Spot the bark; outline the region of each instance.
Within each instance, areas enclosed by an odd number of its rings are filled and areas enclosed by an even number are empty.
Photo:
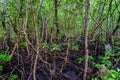
[[[35,15],[34,10],[35,12],[33,5],[32,1],[33,2],[34,1],[30,0],[30,4],[32,13],[33,21],[35,34],[36,42],[36,52],[34,64],[33,69],[33,79],[36,80],[37,80],[36,77],[36,71],[37,63],[39,56],[40,52],[39,47],[40,49],[39,43],[38,30],[37,32],[38,28]]]
[[[86,80],[87,76],[87,72],[88,64],[88,28],[89,24],[90,12],[90,0],[87,0],[87,3],[86,14],[85,27],[85,67],[84,71],[83,80]]]
[[[59,33],[59,29],[58,18],[58,0],[54,0],[54,15],[55,17],[54,21],[56,28],[56,37],[57,37]]]

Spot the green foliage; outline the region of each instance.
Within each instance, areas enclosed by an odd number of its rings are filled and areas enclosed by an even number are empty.
[[[120,47],[119,46],[115,46],[114,49],[114,53],[115,55],[113,56],[120,56]]]
[[[77,60],[78,60],[78,63],[82,63],[84,59],[84,58],[79,57]]]
[[[109,58],[112,57],[116,54],[113,54],[111,51],[107,50],[105,52],[105,57],[103,58],[107,59],[111,59]]]
[[[111,59],[110,61],[107,57],[106,59],[106,55],[105,57],[101,56],[98,57],[101,62],[101,64],[97,63],[99,64],[96,64],[96,67],[101,67],[99,66],[103,64],[106,65],[108,67],[112,66],[111,65]]]
[[[81,58],[80,56],[77,60],[78,60],[78,63],[82,63],[85,59],[85,57]],[[93,65],[94,63],[94,57],[89,55],[88,58],[89,60],[93,61]]]
[[[94,57],[89,55],[88,58],[89,60],[94,61]]]
[[[100,56],[98,57],[101,62],[101,64],[99,64],[99,63],[95,65],[97,66],[95,67],[100,68],[103,63],[105,65],[109,68],[111,65],[111,58],[115,56],[116,56],[116,54],[112,54],[111,51],[107,50],[105,52],[105,56]],[[119,74],[120,69],[118,67],[116,72],[116,70],[110,70],[108,71],[108,75],[105,75],[103,78],[103,80],[119,80],[119,78],[120,72]]]
[[[109,75],[114,78],[117,78],[119,75],[119,73],[115,70],[109,70]]]
[[[0,8],[3,7],[3,2],[1,0],[0,4]]]
[[[17,80],[18,78],[18,74],[13,74],[11,75],[9,80]]]
[[[0,71],[3,71],[4,67],[5,66],[0,65]]]
[[[24,41],[20,43],[20,46],[24,46],[23,47],[27,46],[27,42],[25,41]]]
[[[102,64],[104,64],[108,67],[112,66],[111,65],[111,61],[109,60],[104,59],[103,61],[102,59]]]
[[[103,77],[104,80],[119,80],[119,76],[120,74],[115,70],[109,70],[108,75]]]
[[[11,59],[11,58],[8,54],[2,53],[0,55],[0,62],[3,61],[10,61]]]
[[[54,23],[58,23],[60,31],[59,35],[62,36],[64,35],[65,37],[63,40],[67,37],[73,38],[74,36],[84,34],[84,24],[83,24],[85,21],[85,6],[86,0],[58,0],[58,22],[57,22],[53,19],[55,18],[54,13],[54,1],[48,0],[44,0],[42,6],[41,4],[41,0],[33,0],[33,6],[35,15],[35,19],[37,23],[38,27],[38,36],[40,40],[42,33],[44,37],[50,37],[48,36],[55,37],[56,32],[56,28],[54,24]],[[2,22],[1,20],[3,19],[0,19],[0,27],[1,25],[0,32],[0,38],[1,40],[6,39],[6,34],[8,30],[8,26],[10,26],[10,33],[11,31],[10,38],[13,43],[14,38],[16,42],[16,37],[17,35],[15,34],[13,29],[14,25],[15,25],[19,26],[17,27],[20,32],[22,32],[24,24],[26,23],[25,21],[27,20],[27,30],[28,37],[32,39],[33,37],[35,38],[36,37],[34,34],[34,22],[33,18],[31,9],[29,9],[30,7],[30,1],[28,0],[6,0],[7,3],[6,4],[7,9],[5,15],[5,22],[7,29],[5,30],[3,30]],[[117,13],[116,6],[117,0],[112,2],[111,6],[112,6],[110,10],[108,16],[107,14],[106,19],[103,20],[101,25],[99,26],[102,26],[101,29],[94,29],[96,25],[100,21],[103,19],[108,11],[108,6],[110,1],[108,0],[91,0],[91,7],[90,11],[91,15],[90,22],[89,27],[90,25],[88,33],[91,34],[92,31],[95,30],[95,34],[98,34],[97,32],[99,31],[101,33],[98,33],[104,37],[100,37],[100,41],[106,40],[105,38],[105,34],[104,30],[108,30],[110,32],[115,28],[112,26],[116,25],[117,19],[119,15],[115,13]],[[103,64],[104,64],[108,67],[112,66],[111,65],[111,61],[113,60],[114,62],[113,58],[120,56],[120,49],[119,44],[120,46],[120,41],[119,41],[114,44],[116,45],[114,51],[115,53],[110,52],[112,51],[106,50],[105,52],[105,56],[99,56],[100,63],[95,63],[95,61],[94,57],[89,55],[88,58],[92,63],[93,67],[99,67]],[[61,49],[59,44],[54,44],[50,45],[47,43],[42,43],[42,49],[49,48],[52,50],[50,51],[60,51]],[[5,54],[0,54],[0,62],[5,61],[10,61],[9,55]],[[79,50],[79,48],[78,44],[74,43],[70,43],[70,49],[73,50]],[[5,8],[3,3],[2,1],[4,0],[1,0],[0,7],[0,9],[1,13],[4,9]],[[77,59],[78,61],[78,63],[82,63],[85,59],[85,57],[81,58],[81,57]],[[27,46],[27,42],[25,41],[24,41],[20,43],[20,46],[24,46],[23,47]],[[29,15],[28,21],[25,14],[27,11],[28,9],[28,17]],[[94,41],[91,45],[94,46],[96,46],[95,45]],[[120,70],[120,68],[117,68],[118,73]],[[97,80],[97,78],[93,78],[92,80]],[[40,14],[38,13],[39,11],[38,7],[39,9],[40,7]],[[3,69],[1,65],[0,70],[2,70]],[[10,22],[11,25],[8,25],[8,22]],[[14,74],[13,77],[11,78],[15,79]],[[120,7],[118,5],[118,11]],[[9,19],[11,21],[6,21]],[[20,34],[20,38],[22,35],[22,34]],[[24,38],[25,40],[24,36],[23,34],[23,40]],[[112,73],[110,74],[114,74],[116,73]],[[69,43],[65,44],[68,45],[68,44]],[[2,16],[1,14],[0,17]],[[110,26],[112,27],[107,27]]]
[[[95,60],[93,56],[89,55],[88,57],[88,61],[89,59],[92,63],[92,67],[95,67],[96,65]]]
[[[120,67],[117,67],[117,72],[120,72]]]
[[[0,55],[0,62],[4,61],[9,62],[7,61],[11,61],[11,58],[8,54],[2,53]],[[12,74],[9,79],[10,80],[17,80],[18,76],[17,74]],[[0,71],[3,71],[4,67],[5,66],[0,65]]]
[[[7,54],[3,53],[0,53],[0,62],[7,62],[11,61],[11,57]],[[3,71],[4,67],[3,65],[0,65],[0,71]]]
[[[51,51],[60,51],[60,46],[57,44],[52,44],[51,47]]]
[[[71,43],[71,50],[79,50],[79,46],[77,44]]]
[[[98,58],[101,62],[101,64],[103,64],[108,67],[112,66],[111,65],[111,61],[110,58],[115,55],[110,52],[112,51],[106,50],[105,52],[105,56],[98,56]],[[99,63],[98,62],[97,67],[99,67]]]
[[[99,80],[96,76],[95,78],[91,78],[91,80]]]
[[[115,70],[109,70],[107,75],[103,76],[102,79],[103,80],[119,80],[120,79],[119,75],[120,75],[120,73],[119,73]],[[92,78],[86,80],[100,80],[96,77]]]
[[[87,78],[87,80],[100,80],[96,77],[92,77],[94,78]]]
[[[49,48],[49,46],[47,42],[43,43],[42,44],[42,48]]]
[[[0,40],[3,40],[4,38],[4,32],[2,31],[0,31]]]
[[[98,63],[94,65],[96,66],[95,67],[99,68],[103,65]]]
[[[98,56],[98,60],[99,59],[101,60],[105,58],[102,56]]]
[[[94,57],[90,55],[89,54],[88,59],[92,61],[92,65],[93,67],[97,64],[94,62]],[[82,63],[85,59],[85,57],[80,57],[76,60],[78,60],[78,63]]]
[[[114,43],[116,44],[114,45],[118,45],[119,46],[120,45],[120,41],[118,41]]]

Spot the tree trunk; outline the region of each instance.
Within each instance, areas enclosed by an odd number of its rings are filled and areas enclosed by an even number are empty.
[[[89,24],[90,12],[90,0],[87,0],[87,3],[86,14],[85,27],[85,67],[84,71],[83,80],[86,80],[87,76],[87,72],[88,64],[88,28]]]
[[[58,37],[59,31],[58,18],[58,0],[54,0],[54,14],[55,18],[54,21],[56,28],[56,37]]]

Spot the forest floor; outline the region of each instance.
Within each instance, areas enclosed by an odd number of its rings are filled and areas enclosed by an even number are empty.
[[[82,78],[84,71],[84,60],[82,61],[79,63],[78,59],[81,58],[81,59],[83,58],[84,59],[84,46],[80,45],[79,46],[79,50],[69,50],[66,62],[65,60],[66,56],[66,52],[67,48],[65,47],[60,51],[56,52],[55,58],[54,59],[54,54],[49,50],[40,49],[40,53],[39,57],[42,56],[42,59],[47,62],[51,65],[51,68],[46,64],[39,60],[38,61],[36,69],[36,74],[37,80],[82,80]],[[10,75],[13,74],[18,74],[18,79],[16,80],[33,80],[33,68],[34,62],[35,52],[31,50],[29,55],[26,49],[26,47],[19,47],[14,53],[14,55],[11,61],[6,63],[2,63],[3,66],[4,64],[5,69],[2,71],[0,71],[0,80],[8,80]],[[99,59],[98,58],[99,55],[104,55],[104,46],[101,46],[100,50],[99,48],[99,53],[97,52],[96,54],[95,50],[95,46],[93,45],[94,46],[90,46],[89,51],[89,56],[92,56],[94,58],[94,62],[99,63],[100,63]],[[88,65],[88,71],[87,76],[88,78],[97,77],[97,73],[98,69],[92,64],[92,60],[89,60]],[[55,67],[55,72],[52,72],[52,69],[54,65]],[[6,50],[2,49],[4,50],[1,50],[1,54],[2,53]],[[120,62],[119,64],[116,66],[120,66]],[[55,64],[54,62],[55,60]],[[64,67],[62,66],[64,65]],[[62,68],[63,67],[63,70]]]

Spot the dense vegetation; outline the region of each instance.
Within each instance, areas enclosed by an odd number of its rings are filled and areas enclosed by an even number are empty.
[[[0,80],[120,80],[120,4],[120,0],[0,0]]]

